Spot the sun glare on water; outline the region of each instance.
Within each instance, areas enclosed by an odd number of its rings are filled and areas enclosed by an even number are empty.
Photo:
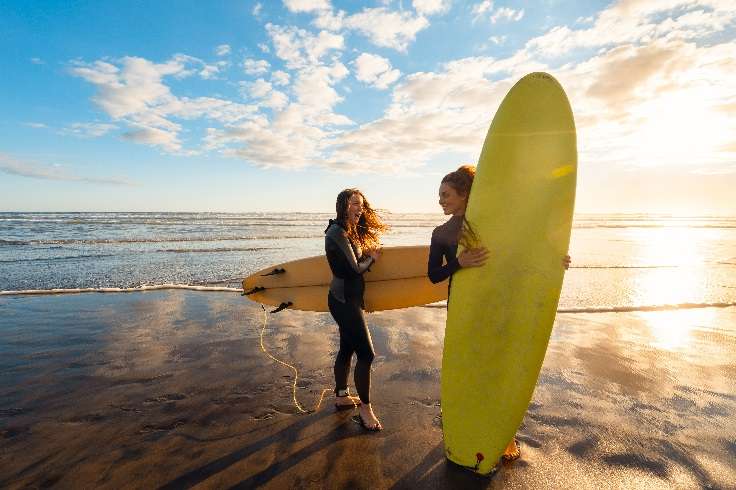
[[[699,248],[699,241],[694,238],[689,228],[663,228],[651,234],[653,239],[646,241],[639,255],[642,264],[651,264],[663,267],[650,270],[643,274],[637,282],[633,293],[635,304],[644,305],[675,305],[685,303],[701,302],[705,295],[706,274],[704,269],[703,252]],[[646,320],[651,332],[654,346],[668,350],[679,350],[688,346],[693,328],[714,314],[709,309],[673,309],[654,312],[644,312],[640,315]]]

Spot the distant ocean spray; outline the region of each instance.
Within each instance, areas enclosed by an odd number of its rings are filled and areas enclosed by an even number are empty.
[[[243,277],[268,265],[323,253],[323,231],[331,214],[307,213],[0,213],[0,295],[99,291],[121,291],[178,288],[237,292]],[[668,307],[736,306],[736,217],[683,217],[659,215],[576,215],[570,251],[574,265],[566,274],[559,311],[579,312],[652,310]],[[385,246],[428,244],[433,228],[446,219],[440,214],[385,214],[392,229],[383,239]]]

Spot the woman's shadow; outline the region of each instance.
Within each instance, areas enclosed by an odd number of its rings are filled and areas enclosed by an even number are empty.
[[[303,430],[329,416],[335,415],[327,409],[319,412],[300,417],[296,422],[255,442],[193,470],[187,472],[159,487],[162,490],[190,488],[229,468],[274,443],[295,442],[300,438],[300,434]],[[273,464],[266,469],[236,484],[233,488],[252,488],[266,483],[281,473],[298,464],[313,454],[342,440],[361,435],[349,428],[350,418],[345,418],[334,427],[312,443],[296,452]]]

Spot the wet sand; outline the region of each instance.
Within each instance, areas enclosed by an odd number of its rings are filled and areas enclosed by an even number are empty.
[[[439,402],[439,380],[445,309],[417,308],[368,315],[376,350],[372,398],[386,430],[377,434],[365,433],[351,418],[352,412],[335,412],[329,397],[314,414],[299,414],[291,399],[292,372],[268,359],[258,347],[263,318],[260,307],[235,294],[176,291],[0,298],[0,487],[123,488],[494,488],[736,488],[736,308],[627,313],[559,314],[537,388],[519,433],[524,458],[501,469],[491,478],[479,477],[444,461]],[[298,399],[306,408],[313,408],[322,390],[332,388],[332,361],[337,348],[337,332],[329,315],[286,311],[270,317],[264,341],[273,354],[299,368]]]

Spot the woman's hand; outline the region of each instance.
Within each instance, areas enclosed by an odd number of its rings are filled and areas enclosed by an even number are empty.
[[[487,249],[483,247],[475,248],[463,250],[457,257],[459,263],[462,268],[469,267],[475,267],[482,266],[487,260],[489,253]]]
[[[562,264],[565,270],[568,270],[570,266],[571,262],[571,259],[569,255],[566,255],[562,260]]]
[[[375,263],[379,258],[381,254],[380,251],[380,249],[378,249],[374,250],[368,251],[368,255],[372,258]]]

